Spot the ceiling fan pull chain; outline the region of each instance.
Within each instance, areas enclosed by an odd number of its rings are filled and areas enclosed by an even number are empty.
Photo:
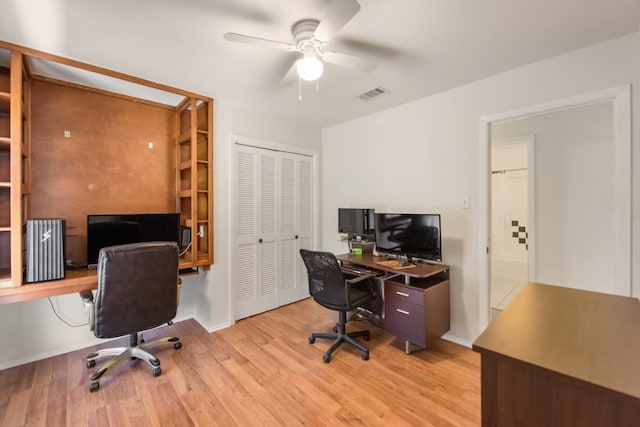
[[[316,91],[319,91],[319,77],[316,81]]]
[[[302,78],[298,77],[298,84],[299,94],[298,98],[300,102],[302,100],[301,79]]]

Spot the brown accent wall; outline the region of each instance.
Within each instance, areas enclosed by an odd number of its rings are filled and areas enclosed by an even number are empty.
[[[175,109],[165,108],[56,83],[34,80],[32,84],[32,179],[31,218],[65,218],[67,222],[67,259],[82,263],[86,262],[86,214],[115,213],[155,213],[176,211]],[[69,139],[64,136],[65,129],[71,133]],[[149,142],[153,142],[153,148],[148,147]]]

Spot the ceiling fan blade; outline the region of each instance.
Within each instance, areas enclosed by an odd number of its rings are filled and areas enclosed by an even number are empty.
[[[326,62],[347,68],[367,73],[374,71],[378,65],[377,61],[349,54],[331,51],[329,51],[324,53],[323,57]]]
[[[229,41],[242,43],[279,50],[283,51],[290,52],[296,51],[296,47],[290,44],[282,42],[250,36],[236,33],[229,32],[224,34],[224,38]]]
[[[327,42],[334,36],[357,14],[360,9],[360,6],[356,0],[335,0],[315,30],[313,37],[317,40],[323,42]]]

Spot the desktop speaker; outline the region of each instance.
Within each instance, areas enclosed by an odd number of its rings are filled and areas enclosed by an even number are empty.
[[[65,219],[38,219],[36,220],[28,220],[26,230],[26,282],[30,283],[44,281],[63,279],[65,276]]]

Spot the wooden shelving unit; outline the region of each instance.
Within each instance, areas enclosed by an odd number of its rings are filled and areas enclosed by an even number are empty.
[[[10,51],[10,68],[0,68],[0,287],[18,286],[22,284],[22,232],[29,210],[30,175],[29,102],[29,79],[25,71],[22,53],[14,51]]]
[[[89,274],[79,280],[72,271],[63,280],[23,285],[25,223],[32,217],[65,217],[76,229],[73,235],[67,235],[67,259],[82,261],[86,239],[86,231],[83,226],[87,214],[97,210],[113,212],[180,212],[182,226],[191,230],[192,244],[181,258],[180,268],[196,272],[198,268],[208,270],[214,259],[213,236],[213,99],[178,89],[0,41],[0,49],[4,58],[10,58],[10,66],[0,66],[0,304],[63,294],[96,287],[96,276]],[[37,74],[30,75],[32,57],[180,95],[179,105],[169,105],[70,83]],[[127,114],[140,120],[141,125],[133,128],[106,128],[73,115],[63,102],[95,106],[90,111],[103,111],[105,115]],[[93,175],[92,186],[78,186],[78,175],[60,172],[66,163],[79,161],[79,156],[63,156],[69,143],[87,150],[106,148],[89,157],[83,167],[103,171]],[[121,163],[101,164],[99,160],[117,145],[126,157],[118,157]],[[107,197],[94,198],[93,188],[113,190],[111,182],[126,183],[126,191],[110,191]],[[156,188],[141,199],[132,198],[130,189],[136,186]],[[60,121],[75,129],[70,139],[62,133]],[[32,172],[32,142],[38,155]],[[126,138],[145,141],[143,150]],[[42,184],[55,181],[57,188]],[[31,115],[37,120],[32,124]]]
[[[10,172],[11,154],[10,121],[10,69],[0,68],[0,287],[8,286],[11,282],[11,225],[10,195],[11,187],[11,176]]]
[[[190,231],[191,239],[191,246],[184,254],[181,260],[181,268],[189,268],[201,266],[207,269],[213,263],[212,202],[211,198],[213,185],[212,163],[213,155],[211,148],[213,123],[212,118],[213,101],[194,98],[187,98],[178,106],[177,115],[177,123],[178,135],[176,143],[177,153],[177,207],[181,215],[181,225]]]

